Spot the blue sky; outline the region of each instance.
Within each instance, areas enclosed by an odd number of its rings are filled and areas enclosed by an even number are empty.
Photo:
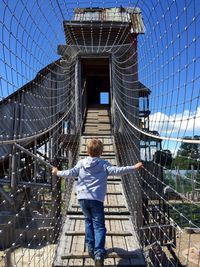
[[[152,90],[150,98],[151,120],[151,125],[152,129],[156,128],[163,135],[168,135],[179,138],[185,135],[191,135],[198,134],[200,130],[200,108],[199,96],[200,80],[199,74],[200,64],[200,8],[199,1],[168,0],[130,1],[39,1],[32,0],[26,1],[9,0],[8,1],[0,1],[0,67],[1,71],[0,88],[0,97],[1,99],[12,93],[24,84],[34,78],[38,71],[53,61],[59,58],[57,54],[57,45],[66,43],[63,30],[63,19],[67,20],[72,19],[74,7],[89,7],[140,6],[146,29],[145,35],[140,35],[138,39],[138,54],[139,80]]]
[[[200,79],[199,75],[200,61],[200,6],[198,1],[149,1],[148,3],[154,3],[154,6],[144,5],[142,9],[146,28],[146,32],[144,36],[139,36],[139,79],[148,87],[152,90],[150,100],[151,118],[151,127],[157,129],[163,135],[180,138],[186,135],[192,136],[200,133],[200,104],[199,100],[200,90]]]

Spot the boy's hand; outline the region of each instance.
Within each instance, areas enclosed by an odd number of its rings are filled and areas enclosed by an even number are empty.
[[[134,169],[137,170],[141,168],[142,166],[143,168],[143,166],[142,162],[139,162],[134,165]]]
[[[57,172],[60,171],[55,167],[53,167],[52,170],[52,175],[53,175],[57,176]]]

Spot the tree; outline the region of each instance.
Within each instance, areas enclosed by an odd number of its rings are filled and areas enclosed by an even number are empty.
[[[172,154],[170,150],[159,150],[157,151],[156,151],[153,157],[153,159],[156,163],[162,165],[160,166],[165,166],[166,168],[170,168],[172,163]]]
[[[177,155],[174,161],[173,162],[173,167],[177,166],[179,169],[183,169],[188,170],[186,169],[191,169],[192,164],[193,165],[195,170],[199,169],[200,150],[200,144],[189,143],[183,142],[180,147],[177,153]],[[194,138],[194,139],[199,140],[200,140],[200,136],[195,135]],[[192,140],[193,138],[189,137],[185,137],[184,139]]]

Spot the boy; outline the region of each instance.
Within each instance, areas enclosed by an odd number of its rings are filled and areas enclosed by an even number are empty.
[[[107,179],[108,175],[119,176],[124,174],[133,173],[138,169],[142,167],[142,163],[140,162],[133,166],[120,167],[116,167],[112,166],[109,162],[105,160],[100,158],[103,151],[103,144],[100,140],[96,139],[92,139],[87,142],[87,152],[89,156],[83,159],[79,160],[75,167],[69,170],[59,171],[56,167],[52,168],[52,174],[57,176],[66,177],[78,177],[77,185],[76,187],[77,193],[77,197],[85,218],[85,239],[89,254],[94,259],[96,267],[100,267],[104,265],[103,264],[105,253],[105,241],[106,233],[104,213],[104,208],[103,204],[106,192],[107,184]]]

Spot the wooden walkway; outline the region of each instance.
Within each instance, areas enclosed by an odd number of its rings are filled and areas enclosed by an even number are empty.
[[[121,182],[121,178],[109,176],[108,179],[107,193],[104,204],[105,208],[106,226],[107,231],[106,242],[106,247],[108,255],[104,263],[105,266],[145,266],[144,258],[141,250],[132,224],[127,206],[126,200],[123,194],[123,188]],[[74,266],[94,266],[94,261],[87,254],[85,244],[85,240],[84,219],[76,197],[75,188],[75,184],[74,186],[71,197],[69,209],[59,242],[57,252],[53,267]],[[106,159],[111,162],[111,164],[116,165],[116,158],[113,140],[110,127],[108,110],[94,110],[89,110],[85,126],[85,132],[81,139],[80,154],[80,158],[86,157],[86,144],[88,138],[99,136],[97,137],[104,142],[104,151],[102,158]],[[88,136],[90,132],[92,135]]]

